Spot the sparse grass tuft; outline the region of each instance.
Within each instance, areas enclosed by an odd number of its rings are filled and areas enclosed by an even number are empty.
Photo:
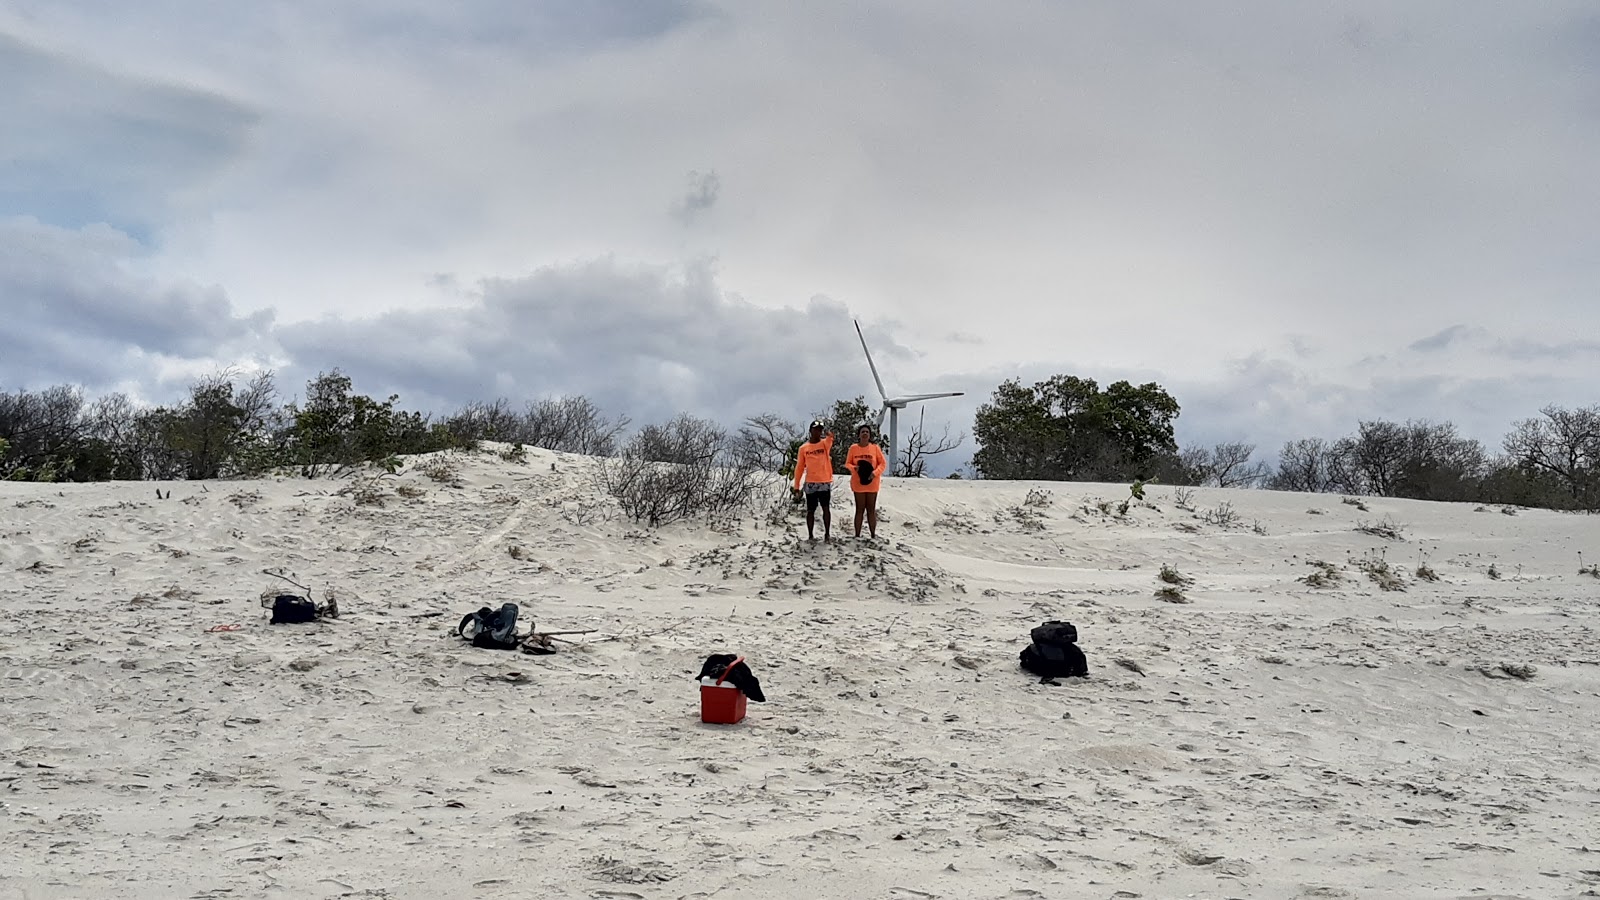
[[[1332,587],[1342,582],[1343,576],[1336,565],[1320,560],[1310,560],[1309,565],[1313,566],[1316,570],[1299,579],[1303,583],[1313,588]]]
[[[1440,579],[1434,570],[1426,563],[1421,563],[1415,571],[1415,576],[1418,580],[1432,582],[1438,582]]]
[[[1501,679],[1509,677],[1525,681],[1532,680],[1536,675],[1537,669],[1534,665],[1528,664],[1503,663],[1498,664],[1477,663],[1467,666],[1467,670],[1478,672],[1490,678]]]
[[[1165,585],[1155,590],[1155,596],[1160,599],[1170,603],[1182,604],[1186,604],[1191,602],[1178,587],[1170,585]]]
[[[340,491],[339,494],[350,496],[354,503],[359,506],[375,506],[381,508],[385,507],[385,493],[378,477],[360,477]]]
[[[415,499],[424,496],[426,492],[424,489],[418,486],[409,484],[400,484],[395,489],[396,494],[407,499]]]
[[[1384,591],[1406,591],[1406,584],[1400,574],[1393,569],[1382,555],[1368,555],[1356,560],[1355,565],[1364,572]]]
[[[1363,499],[1353,496],[1343,496],[1342,503],[1346,505],[1350,505],[1355,507],[1359,510],[1365,512],[1370,511],[1370,509],[1366,504]]]
[[[509,447],[498,452],[498,457],[505,462],[516,464],[526,464],[528,460],[527,449],[522,443],[518,442]]]
[[[507,548],[508,555],[515,560],[525,560],[527,557],[525,549],[521,545],[515,544],[510,544]]]
[[[1171,585],[1181,586],[1187,586],[1193,584],[1193,579],[1180,573],[1177,569],[1169,564],[1162,564],[1158,577],[1161,581]]]
[[[1501,508],[1500,512],[1505,515],[1510,516],[1517,516],[1519,511],[1516,507],[1506,506]]]
[[[1500,580],[1503,576],[1495,564],[1491,563],[1486,573],[1487,577],[1493,580]]]
[[[1265,536],[1269,533],[1263,523],[1259,520],[1253,520],[1251,529],[1254,534],[1262,536]]]

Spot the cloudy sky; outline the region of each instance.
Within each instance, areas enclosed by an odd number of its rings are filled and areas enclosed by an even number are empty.
[[[928,411],[958,429],[1000,380],[1061,374],[1160,381],[1182,403],[1182,441],[1252,440],[1270,454],[1288,437],[1347,434],[1360,418],[1445,418],[1489,443],[1543,405],[1600,403],[1593,372],[1600,361],[1600,10],[1590,0],[1165,3],[680,0],[264,0],[246,5],[174,0],[0,0],[0,390],[70,382],[159,402],[217,366],[272,367],[289,393],[317,371],[341,366],[367,394],[400,393],[407,406],[445,410],[468,399],[582,393],[642,423],[682,409],[730,421],[768,409],[801,419],[832,398],[873,391],[849,321],[860,316],[891,389],[970,391]]]

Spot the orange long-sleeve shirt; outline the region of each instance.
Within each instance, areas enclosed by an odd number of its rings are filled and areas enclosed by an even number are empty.
[[[804,482],[815,483],[832,482],[834,475],[831,454],[834,439],[832,435],[828,435],[816,442],[806,442],[800,446],[795,467],[794,489],[799,490]]]
[[[878,444],[869,444],[864,447],[858,443],[852,443],[849,449],[846,465],[851,477],[851,486],[853,491],[871,493],[879,491],[883,474],[887,468],[887,459]],[[861,484],[858,469],[858,462],[864,459],[870,463],[874,476],[873,481],[866,485]]]

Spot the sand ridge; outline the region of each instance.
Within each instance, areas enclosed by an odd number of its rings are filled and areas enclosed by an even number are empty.
[[[1600,648],[1592,624],[1600,581],[1577,573],[1579,553],[1600,561],[1600,518],[1375,499],[1363,511],[1334,497],[1199,489],[1187,511],[1160,485],[1118,515],[1127,485],[919,482],[886,485],[879,540],[806,544],[798,519],[645,529],[609,513],[584,458],[532,451],[523,465],[487,453],[452,456],[455,476],[434,482],[414,459],[399,476],[371,479],[381,506],[357,504],[354,479],[151,484],[0,485],[0,804],[0,897],[1506,897],[1576,897],[1600,888],[1599,774],[1591,737],[1600,707]],[[545,658],[474,649],[447,634],[463,612],[509,600],[544,629],[596,629],[583,644]],[[747,654],[772,699],[733,729],[699,724],[693,676],[706,653]],[[1015,665],[1029,626],[1056,616],[1078,623],[1093,677],[1045,686]],[[273,628],[257,600],[274,565],[341,592],[340,620]],[[1154,596],[1162,563],[1194,579],[1180,605]],[[1407,589],[1385,592],[1361,568],[1385,560]],[[1314,559],[1333,565],[1343,580],[1323,589],[1303,584]],[[1400,541],[1355,530],[1386,517],[1404,526]],[[1225,503],[1239,521],[1207,521]]]

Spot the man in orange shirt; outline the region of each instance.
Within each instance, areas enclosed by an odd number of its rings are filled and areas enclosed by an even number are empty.
[[[831,540],[831,513],[830,509],[831,491],[834,475],[831,453],[835,436],[830,431],[824,436],[825,424],[818,419],[810,424],[809,440],[800,446],[795,465],[794,488],[796,492],[804,492],[806,504],[806,516],[809,539],[815,541],[815,513],[818,506],[823,509],[824,541]]]
[[[851,474],[851,485],[855,500],[855,515],[854,532],[856,537],[860,538],[864,517],[869,525],[871,537],[875,538],[878,519],[876,505],[882,477],[887,467],[887,461],[880,447],[872,441],[872,429],[865,424],[858,428],[857,442],[850,446],[845,466]]]

